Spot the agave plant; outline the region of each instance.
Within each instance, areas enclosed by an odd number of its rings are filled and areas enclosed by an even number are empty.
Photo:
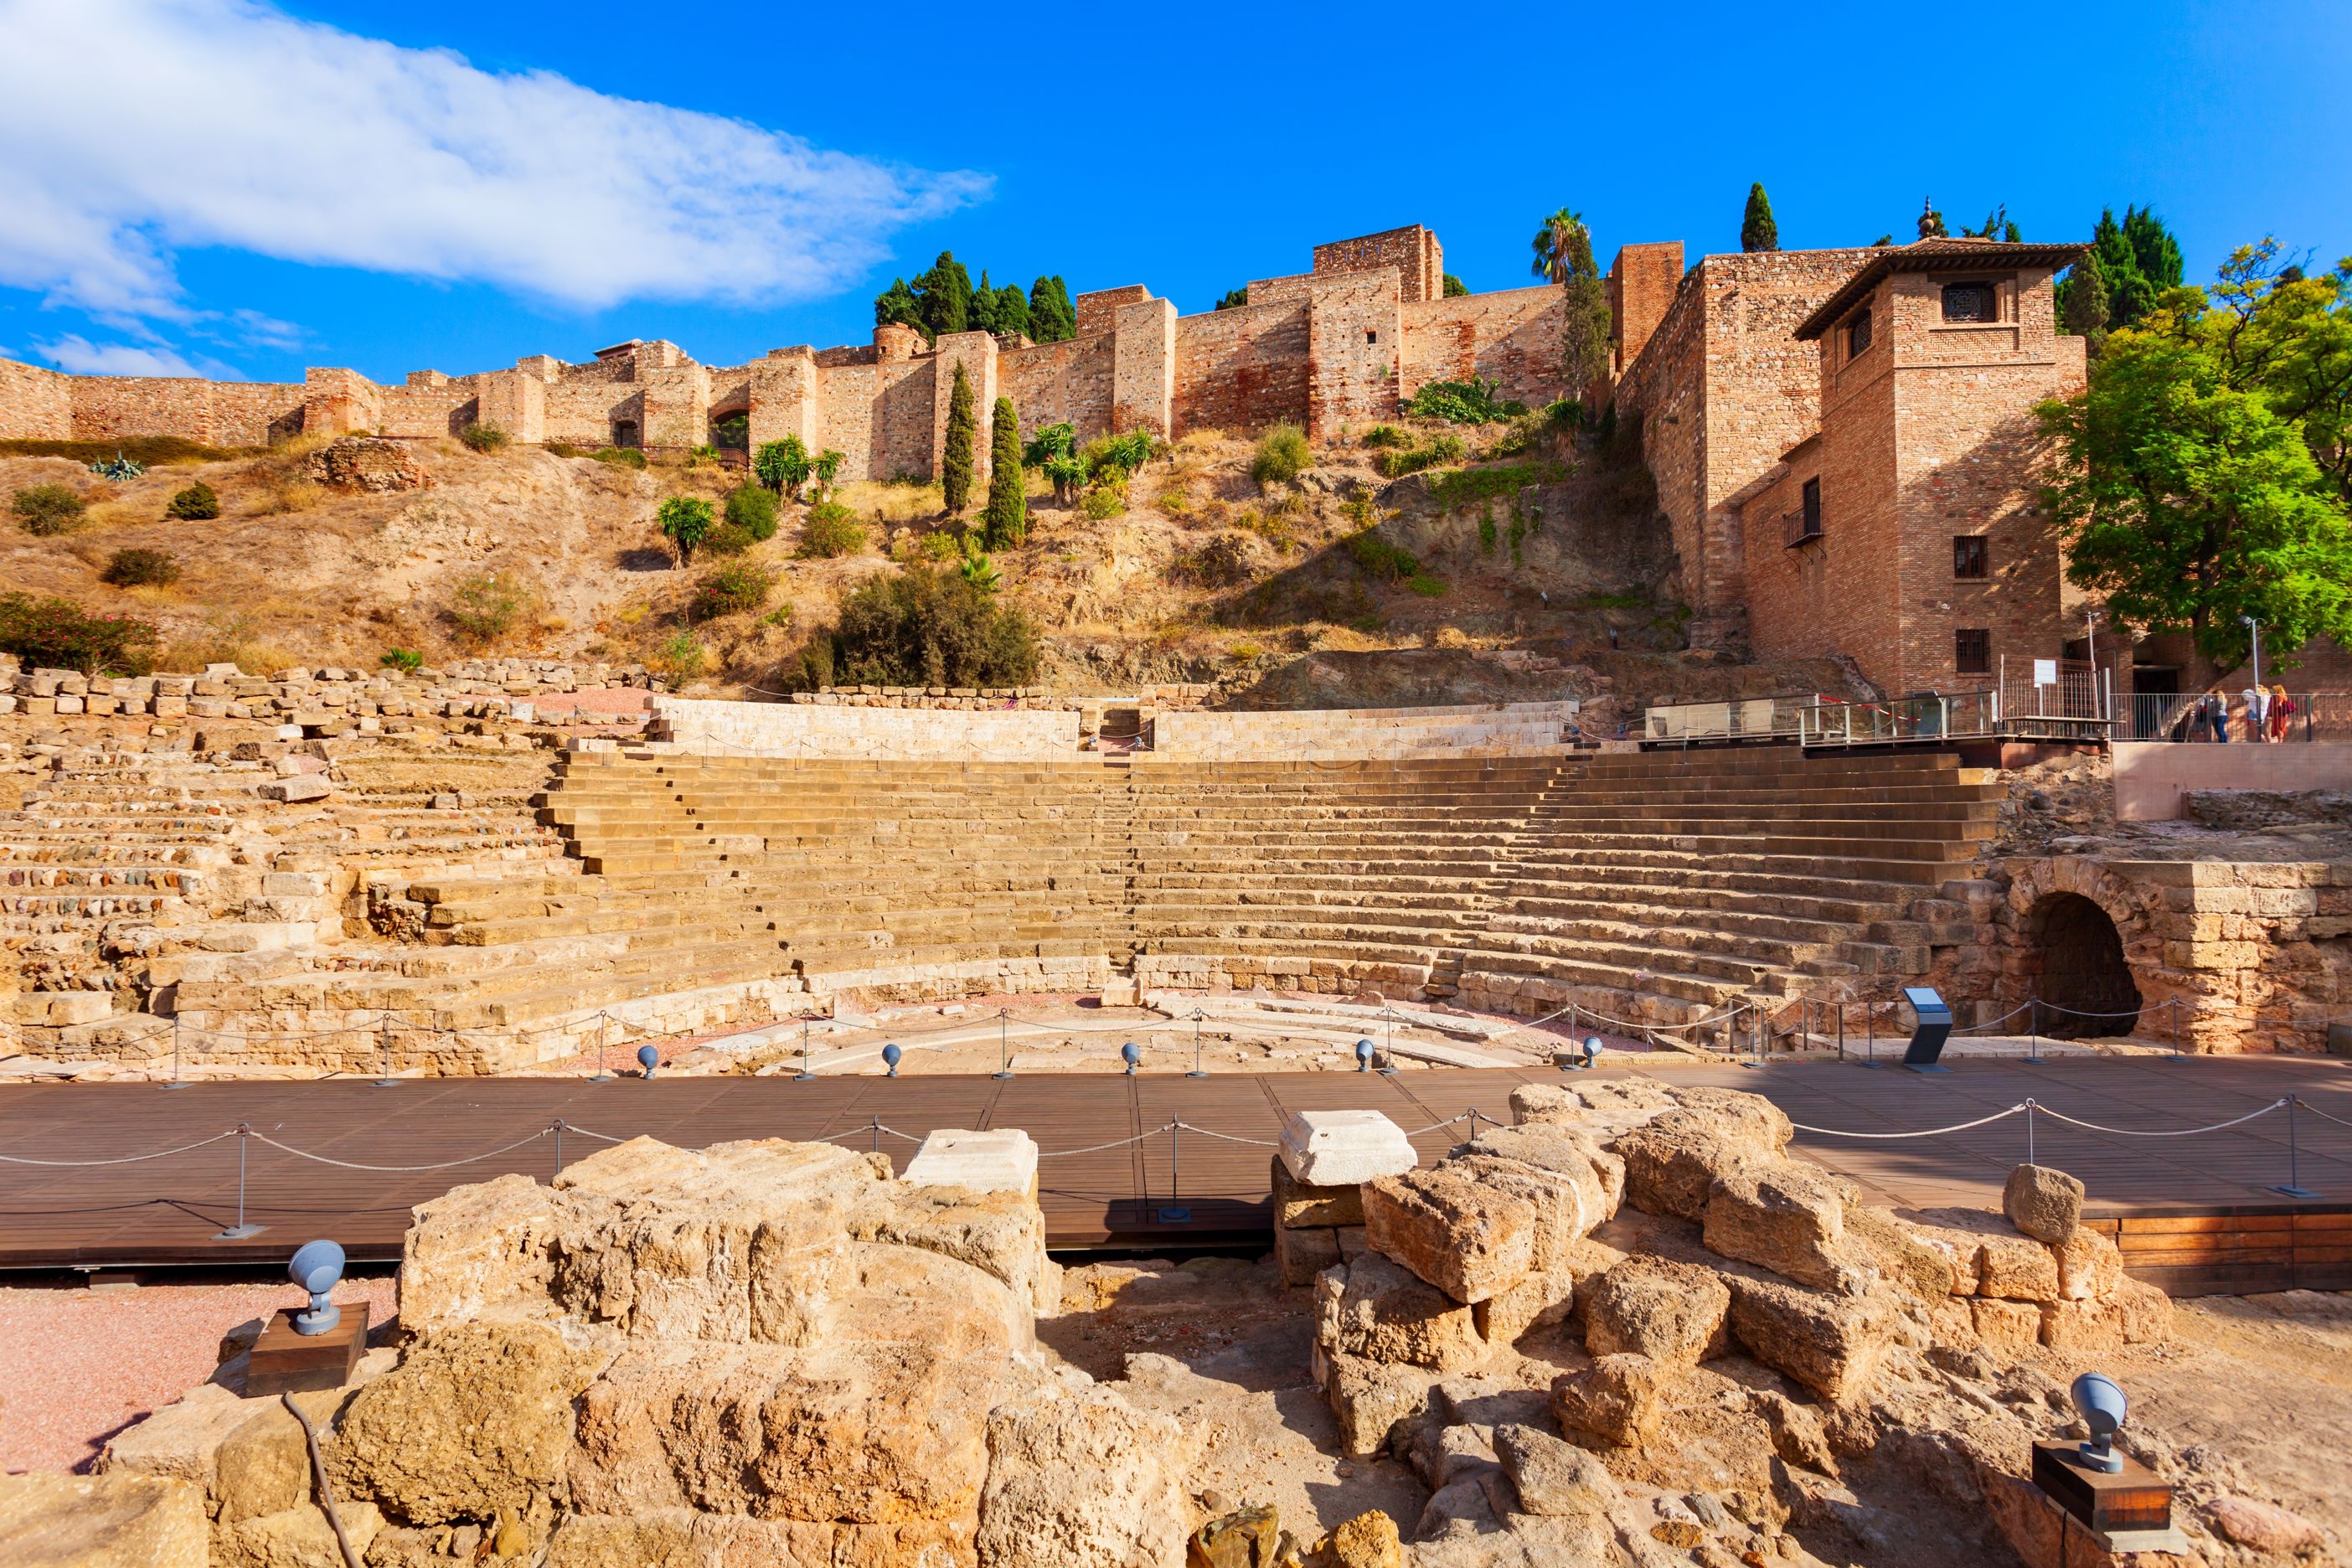
[[[142,477],[146,470],[144,464],[127,458],[119,452],[115,458],[89,464],[89,472],[117,484]]]

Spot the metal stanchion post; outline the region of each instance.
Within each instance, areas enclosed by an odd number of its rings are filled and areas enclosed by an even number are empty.
[[[2270,1186],[2268,1190],[2294,1198],[2310,1198],[2317,1196],[2316,1193],[2300,1184],[2296,1117],[2295,1113],[2299,1097],[2291,1093],[2284,1097],[2288,1116],[2290,1169],[2288,1184]]]
[[[599,1043],[597,1058],[597,1071],[587,1080],[593,1082],[603,1082],[613,1081],[615,1076],[607,1069],[606,1063],[607,1044],[610,1020],[608,1016],[601,1010],[598,1016],[599,1032]]]
[[[563,1166],[562,1147],[563,1120],[559,1117],[552,1121],[552,1130],[554,1143],[554,1173],[559,1178]]]
[[[167,1089],[178,1089],[190,1086],[182,1077],[181,1022],[175,1012],[172,1021],[173,1044],[173,1068],[171,1079],[162,1087]]]
[[[2038,1065],[2038,1000],[2030,1000],[2027,1008],[2029,1026],[2029,1053],[2026,1065]]]
[[[213,1237],[217,1240],[244,1240],[264,1232],[268,1227],[249,1223],[247,1218],[247,1142],[250,1132],[249,1123],[240,1122],[237,1128],[238,1168],[237,1184],[237,1223]]]
[[[383,1075],[373,1083],[374,1087],[385,1089],[398,1087],[398,1081],[392,1076],[391,1055],[391,1020],[388,1013],[380,1019],[379,1029]]]
[[[2036,1163],[2035,1132],[2034,1114],[2036,1107],[2035,1102],[2030,1096],[2024,1103],[2027,1120],[2028,1142],[2027,1164]]]
[[[1001,1068],[993,1076],[996,1079],[1010,1079],[1014,1076],[1009,1064],[1009,1009],[1000,1008],[1000,1029]]]
[[[1202,1062],[1202,1024],[1204,1014],[1197,1007],[1193,1018],[1195,1026],[1195,1068],[1185,1075],[1190,1079],[1203,1079],[1207,1077]]]
[[[800,1082],[810,1081],[814,1076],[810,1064],[810,1021],[803,1017],[803,1063],[801,1071],[794,1076],[793,1081]]]
[[[1865,1037],[1865,1062],[1862,1065],[1874,1071],[1878,1067],[1874,1059],[1874,1008],[1872,1003],[1864,1002]]]
[[[1844,1059],[1844,1034],[1843,1015],[1844,1000],[1841,997],[1835,1004],[1836,1018],[1837,1057],[1842,1063]]]
[[[2172,1059],[2176,1061],[2181,1060],[2181,1000],[2176,997],[2171,1000],[2172,1018]]]

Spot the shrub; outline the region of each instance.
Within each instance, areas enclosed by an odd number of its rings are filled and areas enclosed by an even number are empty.
[[[1440,381],[1424,384],[1405,405],[1405,411],[1416,417],[1438,419],[1459,424],[1483,424],[1527,414],[1525,403],[1496,398],[1498,383],[1477,376],[1466,381]]]
[[[1403,586],[1408,590],[1419,595],[1433,598],[1442,596],[1448,591],[1447,584],[1441,580],[1423,572],[1416,574],[1405,580]]]
[[[169,585],[180,578],[181,569],[175,558],[164,550],[125,548],[114,552],[100,574],[102,581],[116,586]]]
[[[845,505],[829,501],[810,508],[803,521],[798,554],[804,559],[828,559],[861,551],[866,542],[866,533]]]
[[[696,446],[689,450],[687,466],[690,468],[715,465],[721,461],[719,450],[715,445],[706,443]]]
[[[458,438],[467,447],[479,454],[494,455],[504,449],[510,442],[510,436],[499,426],[470,421],[460,430]]]
[[[116,483],[121,483],[142,477],[146,470],[146,465],[118,451],[114,457],[89,464],[89,471],[99,477]]]
[[[1347,537],[1344,543],[1349,554],[1367,574],[1384,582],[1398,583],[1414,578],[1422,574],[1422,563],[1412,552],[1382,538],[1373,530],[1368,529]]]
[[[735,489],[727,497],[725,516],[727,522],[742,531],[755,541],[763,542],[773,537],[778,526],[779,502],[776,494],[759,485],[744,485]]]
[[[11,509],[25,531],[38,536],[54,536],[72,531],[82,525],[87,504],[79,494],[63,484],[48,483],[19,489],[12,499]]]
[[[688,613],[697,620],[755,612],[764,605],[773,585],[773,578],[765,567],[749,562],[732,562],[702,578]]]
[[[1442,510],[1449,510],[1507,496],[1513,496],[1528,486],[1558,483],[1570,477],[1567,464],[1541,461],[1465,468],[1438,476],[1428,482],[1432,498]]]
[[[59,597],[37,598],[20,593],[0,594],[0,651],[16,655],[26,668],[48,667],[78,669],[86,674],[145,674],[153,668],[157,629],[152,623],[134,617],[89,615],[75,602]]]
[[[691,631],[680,630],[658,645],[649,662],[674,683],[684,681],[702,674],[707,661],[706,650]]]
[[[1075,427],[1066,421],[1041,427],[1023,447],[1023,464],[1027,467],[1044,468],[1052,458],[1072,457],[1075,450]]]
[[[165,464],[216,461],[258,454],[260,448],[221,448],[171,437],[131,437],[112,441],[85,441],[15,438],[0,440],[0,456],[58,457],[91,465],[114,457],[126,457],[150,467]]]
[[[1257,444],[1251,465],[1252,479],[1261,485],[1289,482],[1313,463],[1312,450],[1303,432],[1294,426],[1279,423],[1265,432]]]
[[[643,451],[637,448],[612,447],[607,446],[588,454],[593,460],[615,466],[642,470],[647,467],[647,460]]]
[[[1465,449],[1461,438],[1450,433],[1436,435],[1425,443],[1409,447],[1390,449],[1381,453],[1377,466],[1385,477],[1394,479],[1432,467],[1460,461]]]
[[[1126,487],[1124,483],[1098,482],[1087,489],[1080,500],[1079,510],[1084,517],[1094,521],[1105,521],[1121,515],[1126,510]]]
[[[843,600],[837,625],[822,637],[825,648],[804,651],[803,669],[822,663],[844,682],[901,685],[994,686],[1025,683],[1036,674],[1040,649],[1034,626],[1022,611],[1004,605],[956,570],[908,569],[870,576]]]
[[[692,496],[673,496],[664,500],[656,510],[656,521],[662,534],[673,543],[682,565],[690,563],[693,552],[709,533],[713,525],[713,509],[707,500]]]
[[[740,556],[749,551],[756,542],[749,532],[730,522],[721,521],[714,525],[697,547],[700,553],[717,557],[730,557]]]
[[[984,594],[994,595],[1002,589],[1002,577],[986,552],[976,552],[960,562],[958,569],[961,578]]]
[[[383,653],[380,658],[380,666],[413,675],[422,668],[424,662],[422,654],[413,650],[394,647]]]
[[[805,445],[797,435],[761,444],[755,454],[752,466],[755,477],[762,486],[783,496],[796,499],[811,470],[811,462]]]
[[[1368,428],[1360,440],[1363,447],[1375,449],[1403,447],[1410,444],[1410,438],[1406,433],[1395,426],[1380,423]]]
[[[464,641],[478,647],[493,645],[509,636],[536,598],[527,584],[507,573],[499,573],[468,577],[458,584],[446,615]]]
[[[919,558],[936,562],[954,561],[962,557],[963,550],[956,535],[943,530],[922,535],[916,552]]]
[[[1162,444],[1150,430],[1137,429],[1118,437],[1104,436],[1088,444],[1078,455],[1088,478],[1097,479],[1115,470],[1123,481],[1161,448]]]
[[[821,500],[830,498],[840,468],[846,460],[846,454],[835,449],[828,448],[819,452],[811,461],[811,476],[814,483],[816,498]]]
[[[166,509],[168,517],[183,520],[210,520],[221,516],[221,507],[216,492],[205,483],[199,481],[175,492]]]

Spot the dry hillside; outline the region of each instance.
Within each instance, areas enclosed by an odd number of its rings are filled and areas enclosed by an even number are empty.
[[[1033,469],[1027,542],[994,558],[1005,592],[1045,633],[1045,681],[1071,690],[1156,680],[1222,679],[1240,706],[1292,707],[1559,696],[1717,695],[1846,685],[1837,667],[1731,670],[1679,649],[1684,618],[1667,531],[1639,460],[1613,459],[1562,432],[1528,422],[1465,429],[1465,460],[1390,481],[1356,441],[1321,443],[1296,480],[1262,485],[1251,479],[1252,439],[1216,432],[1189,434],[1135,474],[1123,510],[1101,519],[1061,504]],[[305,439],[260,454],[173,461],[119,485],[63,457],[0,456],[0,494],[61,482],[90,502],[81,527],[56,537],[0,530],[0,581],[159,623],[171,668],[227,658],[262,673],[295,664],[373,667],[386,648],[416,649],[430,662],[480,650],[647,662],[725,692],[782,684],[800,642],[859,580],[898,563],[953,558],[955,531],[934,485],[856,484],[839,493],[865,532],[862,547],[832,560],[802,558],[804,506],[787,505],[777,535],[747,552],[775,582],[761,609],[707,618],[695,614],[696,587],[717,562],[679,566],[654,522],[665,497],[696,493],[720,506],[741,472],[714,461],[658,461],[644,469],[533,447],[481,455],[450,440],[404,445],[428,486],[375,493],[319,483],[320,441]],[[488,647],[454,617],[473,585],[496,578],[521,607]],[[168,587],[110,587],[100,577],[117,550],[167,550],[183,572]],[[182,521],[165,514],[173,493],[199,479],[218,492],[220,518]]]

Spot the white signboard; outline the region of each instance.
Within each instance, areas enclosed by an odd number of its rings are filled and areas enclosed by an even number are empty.
[[[2036,687],[2058,685],[2057,661],[2053,659],[2035,659],[2033,666],[2033,680]]]

